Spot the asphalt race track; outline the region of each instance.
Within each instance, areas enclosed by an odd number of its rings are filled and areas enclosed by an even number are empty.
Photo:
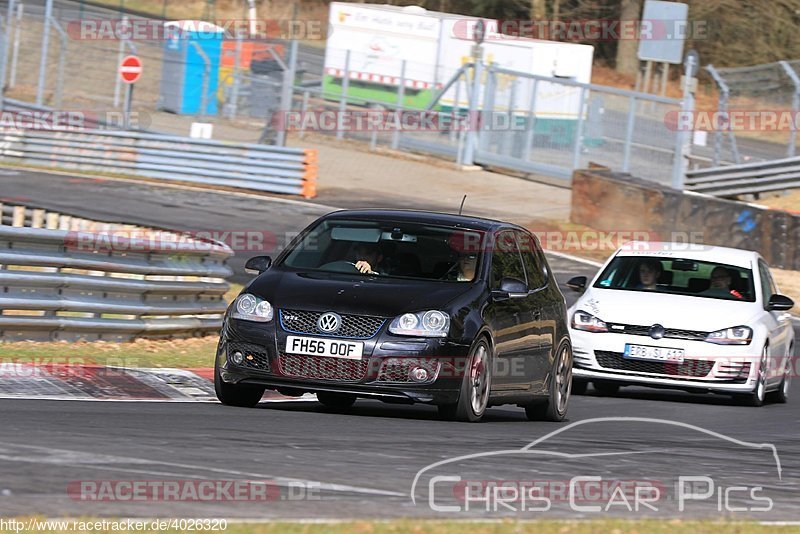
[[[728,397],[626,387],[616,397],[601,397],[594,393],[572,398],[568,423],[529,423],[519,407],[490,408],[483,424],[440,422],[433,407],[397,405],[361,400],[346,414],[330,413],[314,402],[263,403],[256,409],[236,409],[212,403],[106,402],[27,400],[0,400],[0,473],[0,509],[3,515],[27,514],[142,517],[329,518],[420,516],[446,518],[505,516],[527,519],[547,517],[590,517],[606,513],[624,517],[727,517],[771,521],[800,519],[800,442],[799,419],[800,386],[794,381],[790,404],[751,408],[734,405]],[[158,188],[149,185],[21,171],[0,177],[0,201],[24,203],[83,216],[184,229],[266,229],[276,234],[295,231],[330,208],[313,204],[214,193]],[[80,501],[67,490],[80,481],[150,481],[167,479],[268,481],[274,490],[267,501],[167,502]],[[633,510],[612,499],[591,497],[572,503],[555,489],[575,481],[574,476],[597,476],[606,481],[649,481],[660,490],[659,498]],[[463,481],[547,481],[549,511],[541,499],[521,512],[519,500],[498,504],[498,499],[473,502],[468,511],[453,480],[456,475]],[[574,296],[562,286],[574,274],[593,274],[592,266],[553,256],[551,262],[569,302]],[[239,280],[247,279],[241,268],[243,253],[232,262]],[[697,486],[675,486],[680,477],[696,477]],[[460,511],[436,511],[431,505],[455,505]],[[553,432],[560,432],[523,451],[524,446]]]

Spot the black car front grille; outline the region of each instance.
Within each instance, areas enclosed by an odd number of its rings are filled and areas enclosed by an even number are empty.
[[[300,334],[308,334],[356,339],[368,339],[374,337],[383,325],[386,319],[381,317],[356,315],[341,315],[342,322],[339,330],[333,334],[320,331],[317,327],[317,321],[322,313],[287,309],[288,310],[280,310],[280,321],[282,329],[288,332]]]
[[[622,333],[630,335],[649,336],[651,327],[650,325],[633,325],[614,323],[607,323],[609,331],[615,333]],[[666,338],[703,341],[707,337],[708,332],[679,329],[666,328],[663,337]]]
[[[704,377],[708,375],[713,366],[713,361],[687,359],[682,363],[653,362],[649,361],[630,359],[624,358],[623,354],[618,352],[604,351],[595,351],[595,356],[598,363],[603,368],[636,372],[676,376],[699,377]]]
[[[264,347],[248,343],[234,342],[229,342],[227,347],[229,359],[232,354],[238,351],[243,353],[244,358],[242,366],[269,371],[270,367],[267,351]]]
[[[279,357],[279,365],[282,374],[288,377],[295,378],[326,380],[345,382],[357,382],[362,380],[366,377],[369,366],[369,359],[356,360],[340,358],[313,356],[298,355],[281,353]]]

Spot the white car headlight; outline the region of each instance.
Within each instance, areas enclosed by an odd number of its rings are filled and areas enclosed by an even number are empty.
[[[589,313],[578,309],[573,315],[571,325],[573,329],[594,332],[609,332],[606,323]]]
[[[445,337],[449,334],[450,318],[448,314],[437,310],[431,310],[429,311],[414,313],[407,313],[395,318],[390,324],[388,332],[399,335],[405,335],[425,337]]]
[[[274,315],[274,311],[272,306],[269,302],[254,295],[245,293],[236,298],[231,315],[232,318],[258,322],[268,322],[272,320]]]
[[[705,339],[707,342],[726,345],[749,345],[752,339],[752,329],[746,326],[737,326],[709,333]]]

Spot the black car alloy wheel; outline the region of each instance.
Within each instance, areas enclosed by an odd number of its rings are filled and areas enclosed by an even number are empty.
[[[492,370],[491,350],[486,339],[482,337],[472,346],[464,372],[458,403],[438,406],[439,412],[444,418],[467,422],[477,422],[481,420],[487,407],[491,388]]]
[[[527,417],[531,420],[544,420],[558,422],[565,420],[568,407],[572,382],[572,365],[573,361],[571,345],[563,341],[558,349],[553,365],[548,388],[548,400],[543,402],[539,401],[530,404],[525,407]]]

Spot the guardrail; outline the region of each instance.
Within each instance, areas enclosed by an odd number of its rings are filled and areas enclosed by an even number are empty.
[[[739,195],[763,193],[800,187],[800,157],[783,159],[694,170],[687,172],[685,183],[686,189],[719,197],[735,197]]]
[[[164,337],[200,335],[217,331],[227,305],[223,298],[230,285],[224,280],[233,273],[224,261],[233,254],[227,245],[179,233],[86,220],[38,209],[3,205],[0,209],[2,215],[0,229],[0,340],[127,340],[137,337]]]
[[[90,130],[84,131],[60,131],[0,129],[0,158],[5,161],[16,161],[38,166],[129,175],[153,179],[298,195],[308,198],[315,197],[318,166],[316,149],[289,148],[254,144],[235,144],[216,141],[129,131]]]

